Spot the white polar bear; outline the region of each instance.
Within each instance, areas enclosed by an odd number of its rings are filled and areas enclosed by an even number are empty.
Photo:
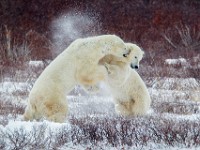
[[[110,54],[120,57],[125,57],[128,52],[125,44],[122,39],[114,35],[103,35],[101,36],[91,37],[83,39],[78,39],[71,43],[69,47],[65,50],[55,59],[45,69],[36,81],[29,95],[28,102],[24,115],[24,119],[27,120],[39,119],[43,117],[51,121],[60,122],[64,122],[67,115],[68,105],[65,96],[72,90],[76,84],[80,84],[87,88],[95,86],[100,81],[105,80],[107,73],[106,68],[103,66],[98,64],[99,60],[105,56],[105,55]]]
[[[108,78],[106,82],[113,96],[115,104],[115,111],[121,115],[128,116],[145,115],[150,108],[151,100],[149,93],[145,84],[137,72],[133,69],[131,68],[136,68],[136,70],[139,66],[139,62],[142,58],[143,54],[143,52],[137,45],[129,43],[126,43],[127,47],[131,50],[129,55],[125,58],[121,60],[121,59],[111,55],[105,56],[102,60],[101,58],[100,63],[105,65],[108,71]]]

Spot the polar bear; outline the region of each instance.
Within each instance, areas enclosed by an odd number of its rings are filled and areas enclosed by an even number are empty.
[[[118,114],[125,116],[130,116],[143,115],[147,113],[150,107],[151,101],[151,99],[149,93],[145,84],[139,75],[134,69],[138,69],[139,67],[139,63],[142,58],[143,54],[143,52],[137,45],[129,43],[127,43],[127,47],[131,50],[127,57],[123,58],[122,62],[121,59],[111,55],[106,56],[102,59],[100,60],[100,64],[104,64],[107,69],[108,73],[108,78],[106,82],[114,99],[115,105],[115,109]],[[124,60],[125,58],[127,61]]]
[[[24,120],[31,120],[35,119],[37,120],[43,117],[51,121],[58,122],[64,122],[68,111],[68,105],[65,96],[73,89],[75,85],[79,84],[84,86],[85,88],[89,88],[94,86],[106,78],[107,72],[106,68],[103,66],[98,64],[99,60],[106,55],[111,54],[121,58],[126,56],[128,52],[125,44],[122,39],[115,35],[100,35],[102,36],[90,37],[82,39],[78,39],[71,43],[68,48],[55,58],[45,69],[36,81],[29,95],[28,104],[25,110],[24,116]]]

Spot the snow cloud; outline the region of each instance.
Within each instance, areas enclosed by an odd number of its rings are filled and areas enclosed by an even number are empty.
[[[91,14],[89,13],[84,13],[71,12],[64,14],[55,19],[52,23],[51,30],[52,28],[52,39],[55,46],[55,48],[53,52],[53,54],[57,54],[61,52],[63,50],[73,41],[78,38],[81,38],[89,36],[96,35],[101,32],[101,25],[98,20],[98,15]]]

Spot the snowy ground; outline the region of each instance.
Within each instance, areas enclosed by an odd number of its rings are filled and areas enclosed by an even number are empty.
[[[148,115],[143,117],[125,118],[115,114],[112,98],[107,90],[103,87],[100,95],[87,95],[78,87],[72,94],[67,96],[67,99],[69,103],[69,117],[66,123],[61,124],[57,123],[49,122],[45,120],[38,122],[35,121],[31,122],[20,121],[25,107],[28,94],[33,84],[35,77],[33,74],[32,79],[19,79],[15,81],[9,78],[4,78],[0,84],[0,149],[10,150],[11,149],[88,149],[86,150],[93,149],[97,150],[100,149],[111,150],[122,149],[127,150],[131,149],[135,150],[139,149],[148,150],[152,149],[156,150],[173,149],[171,150],[186,149],[194,150],[200,149],[200,93],[199,88],[200,81],[193,78],[152,78],[144,81],[148,86],[148,87],[152,100],[152,108]],[[30,65],[35,65],[32,61]],[[41,63],[37,63],[37,65],[42,65]]]

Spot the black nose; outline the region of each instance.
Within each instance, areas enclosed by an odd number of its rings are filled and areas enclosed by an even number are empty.
[[[135,66],[131,64],[131,68],[134,69],[138,69],[139,68],[136,64]]]

